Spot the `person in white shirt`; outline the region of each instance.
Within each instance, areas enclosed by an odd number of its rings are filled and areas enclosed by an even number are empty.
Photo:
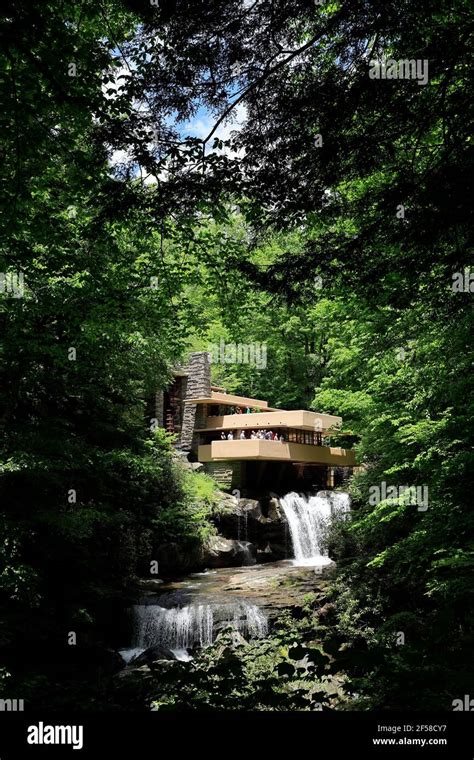
[[[227,434],[227,439],[229,440],[233,440],[234,436],[232,431],[229,431],[228,436]]]
[[[242,430],[240,434],[240,438],[241,440],[245,440],[246,438],[245,432]]]

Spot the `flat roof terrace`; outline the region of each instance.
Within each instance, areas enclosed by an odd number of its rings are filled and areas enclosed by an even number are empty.
[[[257,399],[248,397],[243,397],[215,391],[211,391],[211,395],[207,397],[187,398],[185,401],[186,404],[200,404],[223,405],[260,408],[269,411],[271,411],[267,401]]]
[[[341,417],[302,410],[285,411],[281,410],[267,410],[259,413],[248,413],[217,416],[207,416],[206,421],[206,427],[199,429],[195,432],[206,432],[226,430],[240,430],[272,428],[299,428],[303,430],[321,432],[327,435],[332,431],[339,430],[343,422]]]

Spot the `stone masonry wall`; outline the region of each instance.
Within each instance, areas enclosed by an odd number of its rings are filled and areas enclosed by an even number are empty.
[[[221,488],[228,489],[239,487],[241,486],[242,472],[242,463],[239,461],[218,461],[214,462],[209,462],[205,463],[205,471],[218,483]]]
[[[211,380],[210,357],[208,352],[196,352],[191,355],[188,363],[186,369],[188,375],[187,379],[185,399],[200,397],[210,397],[211,391]],[[190,451],[196,448],[197,443],[194,430],[200,420],[197,419],[198,405],[192,404],[185,404],[184,408],[180,442],[183,450]]]
[[[156,391],[154,402],[154,416],[157,421],[158,426],[163,427],[164,425],[164,394],[162,390]]]

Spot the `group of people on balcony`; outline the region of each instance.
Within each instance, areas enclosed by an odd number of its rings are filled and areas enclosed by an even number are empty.
[[[209,406],[208,416],[211,417],[215,416],[219,416],[239,414],[244,414],[259,413],[263,410],[257,407],[249,407],[231,406],[214,404]]]
[[[285,441],[283,434],[280,435],[276,432],[269,430],[260,430],[258,431],[252,430],[249,437],[247,437],[245,430],[241,430],[240,435],[234,435],[234,431],[231,430],[226,434],[223,430],[221,434],[221,440],[233,440],[237,437],[241,440],[253,439],[260,440],[271,440],[283,442]]]
[[[247,407],[231,406],[228,410],[228,414],[241,414],[245,413],[248,414],[253,413],[257,413],[261,412],[261,409],[256,407],[254,408]]]

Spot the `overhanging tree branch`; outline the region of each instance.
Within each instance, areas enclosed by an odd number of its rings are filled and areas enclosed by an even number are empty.
[[[327,27],[309,40],[309,41],[286,57],[284,60],[280,61],[270,68],[268,67],[276,56],[281,55],[280,51],[272,57],[267,65],[267,69],[234,101],[227,107],[218,119],[209,133],[203,141],[203,146],[209,141],[223,121],[227,118],[234,108],[238,105],[252,92],[267,80],[270,76],[284,67],[295,58],[305,52],[326,34],[330,32],[335,27],[342,17],[342,12],[340,12],[333,17],[331,22]]]

